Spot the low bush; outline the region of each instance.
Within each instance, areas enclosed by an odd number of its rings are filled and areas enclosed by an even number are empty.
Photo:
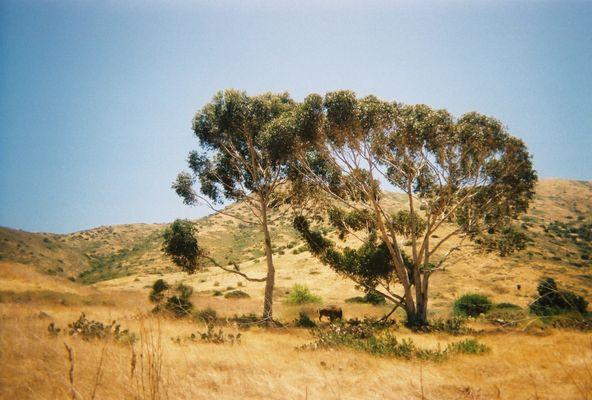
[[[418,358],[423,360],[440,361],[446,360],[450,355],[458,353],[467,354],[480,354],[490,351],[488,347],[473,339],[469,339],[449,344],[446,348],[428,349],[419,347],[410,339],[399,339],[389,330],[372,330],[364,329],[358,326],[330,325],[326,329],[314,329],[313,333],[318,339],[314,342],[298,348],[304,350],[313,350],[321,348],[346,347],[376,355],[406,359]]]
[[[133,344],[137,339],[135,334],[130,332],[128,329],[121,329],[121,325],[114,320],[109,324],[87,319],[85,313],[81,313],[80,317],[75,321],[69,324],[67,332],[70,336],[82,338],[84,340],[102,339],[103,340],[112,340],[119,343],[128,344]],[[62,330],[62,329],[56,326],[54,322],[51,322],[48,327],[49,333],[53,336],[58,336]]]
[[[586,314],[588,303],[583,297],[569,291],[560,291],[554,279],[552,278],[544,278],[539,283],[537,289],[538,293],[538,297],[530,306],[530,310],[535,314],[541,316],[547,316],[556,315],[568,312],[576,312],[583,315]]]
[[[171,313],[178,317],[182,317],[190,315],[193,309],[193,305],[189,299],[193,293],[193,287],[180,283],[173,289],[167,282],[162,279],[158,279],[152,286],[152,289],[149,296],[150,302],[157,304],[152,311],[155,313],[166,311]]]
[[[490,348],[484,344],[480,343],[474,339],[466,339],[461,341],[450,344],[447,348],[447,350],[454,353],[469,354],[480,354],[489,352]]]
[[[227,298],[234,299],[245,298],[249,298],[250,296],[249,294],[243,291],[239,290],[234,290],[224,294],[224,297]]]
[[[307,286],[297,284],[292,287],[285,301],[286,303],[291,304],[321,303],[321,299],[320,297],[312,294]]]
[[[458,335],[470,333],[471,331],[470,329],[465,327],[465,319],[461,317],[456,316],[451,318],[445,319],[438,318],[430,321],[427,329],[430,332],[440,332],[447,333],[453,335]]]
[[[189,341],[196,342],[198,341],[216,344],[223,344],[227,343],[232,344],[240,344],[242,335],[241,333],[235,334],[237,335],[224,333],[223,329],[219,327],[217,331],[213,324],[207,324],[206,331],[202,332],[192,333],[190,336],[183,338],[180,337],[172,338],[172,341],[179,344]]]
[[[244,314],[239,316],[235,314],[234,317],[227,319],[231,322],[233,322],[240,326],[246,326],[258,324],[262,322],[262,321],[261,317],[253,313],[247,313],[249,314]]]
[[[176,316],[181,317],[187,316],[191,314],[193,308],[193,304],[186,298],[181,295],[177,296],[178,295],[173,295],[166,300],[165,307],[166,310],[172,313]]]
[[[316,322],[312,320],[309,316],[309,315],[304,312],[300,312],[298,317],[295,319],[294,324],[296,327],[309,328],[313,328],[317,326]]]
[[[197,310],[194,314],[195,318],[199,320],[203,321],[207,323],[211,323],[215,322],[218,318],[216,310],[210,307],[201,310]]]
[[[487,296],[479,294],[465,294],[459,298],[454,302],[453,309],[455,314],[463,316],[476,317],[489,311],[492,307],[492,303]]]

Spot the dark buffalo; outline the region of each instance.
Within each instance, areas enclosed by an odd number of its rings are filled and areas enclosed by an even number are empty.
[[[319,322],[323,316],[328,317],[331,322],[332,322],[337,319],[341,320],[343,316],[343,312],[341,308],[332,306],[325,308],[319,309]]]

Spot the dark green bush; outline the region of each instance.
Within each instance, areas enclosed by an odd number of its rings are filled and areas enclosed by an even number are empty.
[[[317,326],[317,325],[309,316],[309,315],[304,312],[300,312],[298,318],[295,319],[294,324],[297,327],[309,328],[313,328]]]
[[[476,317],[489,311],[492,307],[492,303],[487,296],[479,294],[465,294],[455,301],[453,306],[454,312],[457,315]]]
[[[152,286],[152,290],[149,296],[150,301],[154,303],[157,303],[163,300],[164,296],[164,292],[169,289],[169,286],[167,282],[162,279],[157,279]]]
[[[576,312],[580,314],[586,314],[588,303],[583,297],[569,291],[560,291],[554,279],[552,278],[544,278],[539,283],[537,289],[538,293],[538,297],[530,306],[530,310],[537,315],[542,316],[548,316],[560,314],[568,312]]]

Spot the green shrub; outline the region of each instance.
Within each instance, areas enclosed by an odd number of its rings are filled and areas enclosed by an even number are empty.
[[[450,344],[447,348],[450,352],[466,354],[480,354],[485,353],[490,351],[490,348],[474,339],[466,339],[461,341]]]
[[[315,342],[300,347],[300,349],[311,349],[341,347],[346,347],[376,355],[407,359],[415,358],[433,361],[443,361],[453,354],[459,353],[468,354],[481,354],[487,352],[489,348],[473,339],[468,339],[448,345],[446,348],[428,349],[420,348],[410,339],[399,339],[389,330],[374,330],[363,328],[359,326],[349,326],[343,325],[330,325],[324,329],[314,329],[313,334],[318,338]]]
[[[457,315],[476,317],[489,311],[492,307],[492,303],[489,298],[483,295],[477,294],[465,294],[455,301],[453,306],[454,312]]]
[[[221,296],[222,294],[223,293],[219,290],[214,290],[212,295],[215,296]]]
[[[241,298],[249,298],[250,296],[249,294],[243,291],[239,290],[234,290],[229,292],[228,292],[223,296],[226,298],[238,299]]]
[[[317,324],[304,312],[300,312],[298,318],[295,319],[294,324],[296,327],[309,328],[313,328],[317,326]]]
[[[443,319],[439,318],[431,320],[428,327],[429,331],[434,332],[443,332],[448,333],[454,335],[465,334],[470,331],[464,327],[465,319],[461,317],[456,316],[448,319]]]
[[[295,284],[290,291],[285,301],[289,304],[321,303],[321,298],[318,296],[312,294],[307,286],[298,284]]]
[[[588,303],[583,297],[568,291],[560,291],[554,279],[552,278],[544,278],[539,283],[537,289],[538,293],[538,297],[530,306],[530,310],[537,315],[542,316],[548,316],[560,314],[568,312],[576,312],[580,314],[586,314]]]

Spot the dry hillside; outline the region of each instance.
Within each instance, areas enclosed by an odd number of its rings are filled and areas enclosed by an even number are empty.
[[[592,399],[592,345],[589,332],[549,328],[531,317],[514,327],[502,327],[480,319],[469,323],[474,331],[459,335],[444,333],[419,334],[400,326],[392,330],[399,340],[411,340],[423,349],[437,351],[460,340],[475,339],[490,349],[482,355],[457,354],[445,361],[381,357],[347,348],[334,348],[311,351],[296,349],[314,340],[308,330],[294,327],[273,329],[251,328],[242,332],[241,344],[215,344],[187,339],[206,330],[202,322],[190,319],[173,319],[149,313],[148,289],[157,278],[188,284],[195,288],[191,299],[197,310],[214,309],[221,319],[248,313],[260,313],[264,283],[242,281],[238,276],[213,268],[189,276],[176,271],[160,252],[160,237],[164,224],[138,224],[97,228],[65,235],[26,232],[0,228],[0,386],[0,399],[54,399],[58,398],[97,399],[406,399]],[[544,180],[539,183],[536,199],[521,224],[533,240],[527,250],[507,258],[468,249],[452,261],[446,270],[433,275],[431,294],[431,318],[450,316],[452,301],[461,293],[476,292],[488,295],[496,302],[510,302],[525,308],[533,298],[538,278],[548,275],[592,301],[591,241],[592,185],[588,182]],[[291,323],[302,310],[312,315],[318,305],[291,306],[282,300],[295,283],[305,284],[326,303],[340,304],[346,317],[381,316],[390,307],[349,303],[344,300],[361,294],[351,282],[341,278],[311,257],[284,217],[272,225],[277,267],[276,318]],[[217,214],[198,221],[203,245],[220,261],[233,260],[241,263],[241,270],[258,277],[265,273],[258,230]],[[133,345],[97,339],[87,341],[67,334],[69,325],[83,312],[90,318],[108,323],[115,319],[139,337]],[[225,298],[224,294],[236,289],[244,290],[251,297],[242,299]],[[402,196],[390,193],[387,198],[393,210],[405,203]],[[223,324],[219,328],[233,334],[239,333],[237,325]],[[57,335],[47,331],[50,322],[63,329]],[[247,214],[235,204],[234,211]]]

